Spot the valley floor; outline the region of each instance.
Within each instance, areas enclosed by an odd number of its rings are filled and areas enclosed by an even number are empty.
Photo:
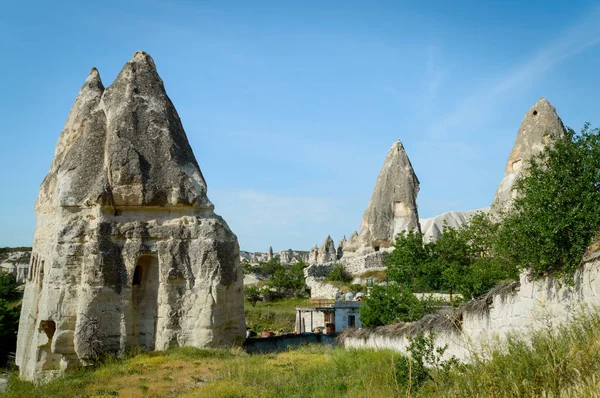
[[[350,397],[436,396],[445,397],[600,397],[600,312],[580,317],[570,325],[556,329],[549,328],[525,337],[516,337],[477,356],[471,365],[435,366],[426,371],[419,386],[409,380],[417,380],[416,369],[407,377],[406,368],[398,365],[403,361],[400,353],[383,350],[348,350],[338,347],[312,345],[277,354],[250,355],[238,349],[201,350],[193,348],[181,348],[164,352],[142,353],[126,359],[111,359],[93,369],[89,368],[68,374],[43,386],[36,387],[32,383],[20,381],[14,373],[9,380],[9,392],[0,395],[11,397],[180,397]]]

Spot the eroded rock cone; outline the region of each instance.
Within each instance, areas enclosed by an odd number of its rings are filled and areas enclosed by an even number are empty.
[[[546,147],[566,135],[566,130],[554,107],[543,97],[528,110],[521,124],[512,150],[507,161],[504,177],[499,186],[490,209],[490,216],[495,218],[501,217],[502,213],[510,209],[517,193],[514,187],[515,182],[523,173],[532,157],[540,153]]]
[[[341,259],[343,257],[344,247],[347,242],[347,241],[345,234],[339,242],[337,248],[337,259]]]
[[[16,359],[23,379],[39,380],[78,365],[91,363],[107,352],[122,353],[138,345],[152,351],[181,346],[205,347],[233,343],[244,339],[243,278],[239,265],[239,251],[237,239],[224,220],[213,212],[214,207],[207,197],[207,186],[190,146],[178,115],[165,90],[152,59],[147,53],[137,52],[125,66],[111,86],[104,89],[98,71],[93,69],[80,91],[59,139],[50,171],[42,183],[36,203],[37,222],[29,277],[25,290],[20,321]]]
[[[371,252],[391,247],[397,234],[402,231],[419,230],[418,213],[416,200],[419,190],[419,181],[415,174],[410,161],[401,142],[397,141],[392,146],[388,153],[378,177],[372,197],[368,206],[364,213],[358,238],[358,243],[353,242],[352,236],[344,250],[345,255],[367,254]]]
[[[308,256],[308,264],[313,264],[318,263],[319,251],[319,249],[316,244],[312,247],[312,248]]]
[[[317,262],[322,264],[328,262],[335,261],[337,258],[337,253],[334,241],[329,234],[325,239],[319,250],[318,255]]]

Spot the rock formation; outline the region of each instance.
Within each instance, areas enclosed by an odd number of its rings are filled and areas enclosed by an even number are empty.
[[[306,262],[308,261],[309,251],[300,251],[289,249],[277,253],[273,253],[273,258],[279,258],[280,264],[292,264],[296,263],[300,261]],[[245,261],[251,264],[257,264],[263,262],[269,261],[269,256],[268,252],[263,253],[261,252],[254,252],[240,251],[240,261]]]
[[[347,241],[345,234],[342,239],[339,242],[337,248],[337,259],[341,259],[343,256],[344,245],[348,242]]]
[[[308,261],[309,264],[313,264],[318,263],[319,251],[319,250],[316,244],[315,244],[311,250],[309,254]]]
[[[4,253],[0,253],[0,272],[3,271],[14,275],[17,283],[24,284],[26,281],[29,269],[29,265],[31,258],[31,251],[26,249],[22,250],[16,250],[12,249],[9,251]]]
[[[539,154],[543,149],[565,135],[566,131],[564,126],[555,109],[543,96],[539,101],[528,110],[520,126],[514,145],[507,162],[504,177],[498,188],[489,213],[494,217],[500,216],[502,212],[509,210],[517,193],[513,188],[516,180],[522,175],[532,156]]]
[[[122,353],[135,346],[155,351],[180,346],[205,347],[230,344],[242,340],[245,334],[242,282],[237,239],[224,220],[215,214],[207,195],[207,186],[190,146],[178,115],[166,92],[151,56],[138,51],[126,64],[113,83],[105,89],[97,70],[93,69],[80,91],[58,141],[50,171],[42,183],[35,206],[37,217],[32,256],[32,264],[25,290],[19,327],[16,361],[23,379],[39,380],[76,366],[92,362],[104,352]]]
[[[269,261],[272,260],[274,255],[273,252],[272,246],[270,246],[268,250],[267,256],[267,260]]]
[[[478,213],[488,214],[489,208],[480,209],[465,211],[450,211],[434,217],[425,219],[420,219],[421,232],[423,233],[423,242],[429,242],[437,240],[441,235],[445,225],[453,228],[457,228],[468,223],[472,216]]]
[[[334,242],[329,234],[325,239],[318,252],[317,263],[324,263],[334,261],[336,261],[337,257],[337,253]]]
[[[351,238],[344,249],[344,256],[362,255],[388,248],[392,246],[396,235],[402,231],[419,230],[419,223],[416,199],[419,189],[419,182],[414,172],[409,159],[401,142],[397,141],[392,146],[388,153],[378,177],[370,203],[364,213],[357,242]]]

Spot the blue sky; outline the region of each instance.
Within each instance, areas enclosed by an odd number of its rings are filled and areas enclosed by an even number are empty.
[[[93,66],[98,68],[105,85],[110,84],[126,61],[139,49],[151,54],[182,121],[209,188],[209,197],[237,235],[243,250],[258,251],[309,248],[329,234],[336,240],[358,228],[387,151],[396,139],[402,140],[422,185],[418,200],[420,217],[430,217],[449,210],[465,210],[489,206],[502,175],[523,114],[543,95],[551,101],[566,125],[578,129],[587,121],[600,126],[598,95],[600,84],[600,4],[596,2],[513,1],[413,2],[389,1],[159,1],[45,2],[4,3],[0,19],[0,98],[2,140],[0,150],[0,246],[31,245],[36,221],[33,206],[39,185],[49,169],[56,142],[79,89]]]

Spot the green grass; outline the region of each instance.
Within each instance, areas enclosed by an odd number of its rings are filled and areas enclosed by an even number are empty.
[[[396,367],[401,355],[393,351],[353,350],[315,345],[277,354],[248,355],[240,350],[201,350],[193,348],[183,348],[162,352],[143,353],[126,359],[111,359],[94,369],[90,368],[68,373],[63,377],[39,387],[12,376],[9,382],[10,391],[0,397],[108,397],[112,396],[153,397],[185,396],[190,397],[346,397],[350,396],[371,397],[415,396],[422,397],[600,397],[600,312],[581,316],[567,326],[556,328],[549,325],[546,329],[527,336],[513,337],[484,351],[469,365],[456,365],[448,370],[429,369],[430,378],[416,391],[408,392],[400,385]]]
[[[264,330],[272,330],[278,332],[281,330],[289,332],[293,332],[295,328],[296,310],[294,309],[298,306],[310,306],[309,300],[300,298],[289,298],[280,300],[273,302],[257,302],[254,308],[246,299],[245,306],[246,325],[258,333]]]

